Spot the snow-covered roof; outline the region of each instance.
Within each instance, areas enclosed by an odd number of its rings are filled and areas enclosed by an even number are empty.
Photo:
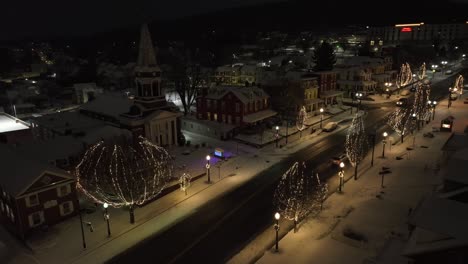
[[[228,93],[231,92],[240,100],[244,103],[248,103],[248,102],[260,99],[268,98],[270,96],[261,89],[253,86],[251,87],[243,87],[221,86],[215,86],[217,87],[210,88],[206,98],[213,99],[219,99],[223,97]]]
[[[118,137],[123,135],[127,137],[131,137],[132,135],[130,131],[126,129],[122,129],[117,127],[106,125],[88,131],[83,137],[79,139],[89,145],[94,144],[100,140],[103,139],[109,139],[114,137]]]
[[[440,234],[461,240],[468,243],[468,219],[468,205],[457,201],[435,197],[432,196],[427,198],[422,202],[419,205],[410,216],[409,223],[415,226]]]
[[[466,224],[468,220],[468,205],[463,203],[447,199],[435,197],[428,197],[414,210],[409,219],[409,224],[416,227],[403,252],[406,256],[435,252],[468,245],[468,225]]]
[[[122,94],[104,93],[106,94],[101,94],[96,97],[93,101],[88,102],[80,107],[81,110],[92,112],[103,115],[109,116],[118,119],[121,114],[128,112],[130,108],[133,104],[133,100],[131,100],[126,96]]]
[[[21,155],[11,146],[0,144],[0,159],[2,162],[2,172],[0,178],[0,184],[5,191],[14,196],[19,195],[22,191],[36,180],[40,176],[45,172],[57,173],[62,175],[66,175],[66,172],[60,169],[51,166],[46,163],[37,161]]]
[[[84,145],[78,140],[70,136],[61,136],[42,141],[36,141],[26,144],[21,144],[16,147],[16,149],[20,154],[28,157],[32,159],[47,163],[52,160],[63,159],[80,153],[84,149]]]
[[[103,126],[105,124],[104,121],[99,120],[88,117],[75,111],[69,111],[65,112],[55,113],[38,117],[33,119],[33,123],[43,126],[54,131],[64,134],[67,130],[71,133],[84,132],[90,129]]]
[[[29,129],[29,126],[25,122],[15,118],[3,112],[0,112],[0,133],[4,133],[21,130]]]

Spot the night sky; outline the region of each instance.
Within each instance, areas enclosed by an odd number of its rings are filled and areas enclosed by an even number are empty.
[[[2,15],[0,15],[0,40],[11,39],[27,36],[68,36],[89,34],[137,24],[154,19],[173,19],[220,10],[228,8],[272,2],[287,2],[294,6],[297,2],[308,3],[311,18],[325,15],[325,18],[336,20],[348,16],[366,18],[368,13],[374,13],[368,19],[370,25],[380,17],[385,18],[394,17],[402,22],[415,22],[413,21],[403,21],[398,15],[404,16],[410,14],[429,12],[425,10],[431,9],[434,16],[442,16],[451,17],[451,9],[438,13],[438,9],[442,10],[449,3],[468,3],[468,0],[453,0],[432,2],[428,0],[396,0],[384,1],[356,0],[352,1],[314,0],[305,1],[301,0],[68,0],[46,0],[42,1],[32,0],[3,0],[2,5]],[[464,9],[454,8],[453,13],[459,13]],[[242,14],[239,14],[239,19],[242,19]],[[326,6],[325,10],[320,8]],[[468,13],[465,18],[468,20]]]

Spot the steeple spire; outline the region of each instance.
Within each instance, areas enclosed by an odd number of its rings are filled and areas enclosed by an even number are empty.
[[[157,65],[156,60],[154,48],[152,42],[150,33],[148,27],[146,23],[142,25],[141,30],[140,40],[139,47],[139,53],[137,62],[137,66],[149,66],[149,67]]]

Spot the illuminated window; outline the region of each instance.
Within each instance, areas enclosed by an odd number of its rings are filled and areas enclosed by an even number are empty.
[[[370,43],[371,47],[372,46],[375,44],[374,40],[371,40]]]
[[[383,45],[383,41],[381,39],[379,42],[379,45]]]

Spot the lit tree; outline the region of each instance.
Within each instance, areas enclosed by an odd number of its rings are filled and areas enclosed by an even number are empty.
[[[166,184],[172,177],[173,168],[172,159],[169,153],[163,148],[155,145],[146,139],[140,136],[135,142],[131,142],[127,139],[117,139],[113,142],[107,142],[101,141],[92,146],[87,150],[75,171],[77,178],[77,188],[81,191],[88,197],[97,203],[106,203],[114,207],[129,206],[130,222],[134,224],[134,210],[135,206],[141,205],[154,198],[162,191]]]
[[[179,185],[181,190],[185,192],[185,195],[187,195],[187,190],[191,185],[191,175],[187,173],[183,173],[181,177],[179,179]]]
[[[464,84],[463,86],[464,79],[462,75],[459,75],[457,78],[453,87],[454,89],[458,89],[456,91],[461,95],[462,95],[464,87]]]
[[[420,120],[426,120],[428,116],[429,114],[430,116],[430,106],[428,105],[430,90],[429,82],[424,83],[424,85],[422,81],[418,82],[417,87],[415,93],[413,104],[413,112],[416,116],[416,123]]]
[[[401,65],[400,71],[397,75],[396,81],[396,85],[398,88],[403,87],[410,83],[412,79],[412,73],[410,65],[407,63]]]
[[[413,128],[413,122],[411,122],[412,108],[408,107],[409,108],[403,108],[403,107],[397,109],[389,115],[387,124],[396,132],[401,136],[401,141],[403,144],[404,135],[408,133],[407,132],[412,130]]]
[[[316,180],[318,184],[316,185],[314,197],[315,204],[319,203],[320,205],[320,210],[321,212],[323,208],[323,204],[328,194],[328,184],[325,182],[322,183],[320,180],[318,173],[316,173]]]
[[[305,107],[303,105],[297,116],[296,122],[296,126],[297,128],[300,132],[300,137],[302,137],[302,132],[306,127],[305,122],[307,119],[307,112]]]
[[[351,164],[355,169],[354,179],[357,180],[357,175],[358,167],[359,163],[363,160],[367,152],[368,148],[368,137],[365,130],[364,122],[363,118],[363,114],[362,112],[355,115],[349,128],[346,137],[345,147],[347,156]]]
[[[426,65],[427,64],[423,63],[420,68],[418,73],[418,77],[421,81],[422,80],[426,77]]]
[[[295,162],[283,175],[274,193],[274,202],[280,214],[289,220],[293,220],[295,229],[296,231],[297,221],[307,215],[310,211],[313,200],[314,180],[311,175],[305,175],[306,167],[304,162]]]

